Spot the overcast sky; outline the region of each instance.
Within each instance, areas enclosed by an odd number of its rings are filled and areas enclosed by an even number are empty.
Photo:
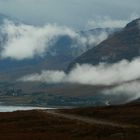
[[[1,13],[12,16],[31,24],[36,24],[36,25],[40,24],[51,23],[56,23],[62,25],[70,26],[76,28],[82,28],[86,25],[89,20],[93,20],[100,16],[101,17],[107,16],[112,18],[115,19],[125,19],[129,17],[131,16],[129,15],[135,14],[140,15],[140,0],[88,0],[0,0],[0,13]]]

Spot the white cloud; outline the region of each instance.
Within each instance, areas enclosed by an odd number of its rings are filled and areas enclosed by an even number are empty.
[[[36,74],[38,73],[29,75],[23,77],[18,80],[21,81],[25,81],[23,82],[30,81],[45,82],[48,83],[59,83],[65,79],[66,75],[63,71],[55,71],[51,70],[53,71],[47,70],[49,71],[42,71],[41,74]]]
[[[106,39],[107,39],[108,35],[108,33],[104,31],[103,31],[98,35],[91,35],[86,38],[87,44],[90,45],[95,45],[96,46],[97,45]]]
[[[75,83],[91,85],[112,85],[130,81],[135,80],[140,78],[140,58],[138,58],[130,62],[124,60],[118,63],[112,65],[106,64],[100,64],[97,66],[93,66],[88,64],[78,65],[68,74],[66,74],[62,71],[44,71],[40,74],[34,74],[25,76],[20,79],[20,80],[25,81],[40,81],[50,83],[59,83],[64,82],[71,83]],[[57,79],[56,81],[53,79]]]
[[[5,45],[4,44],[3,49],[1,53],[2,58],[11,58],[15,59],[20,60],[27,58],[32,58],[37,55],[40,56],[44,54],[47,50],[49,47],[50,43],[54,43],[52,42],[56,40],[54,40],[57,36],[62,35],[67,35],[73,38],[77,37],[77,33],[70,29],[66,27],[60,27],[56,25],[51,25],[49,24],[45,26],[41,27],[37,27],[29,25],[22,24],[18,25],[16,25],[12,22],[7,21],[1,29],[2,29],[2,33],[7,35],[7,41]]]
[[[92,86],[101,85],[107,86],[113,85],[113,88],[106,89],[100,92],[105,95],[110,95],[117,98],[124,97],[122,100],[124,101],[122,102],[127,102],[136,99],[140,97],[140,82],[136,82],[140,77],[140,58],[138,58],[130,62],[124,60],[118,63],[111,65],[104,64],[100,64],[97,66],[93,66],[88,64],[78,65],[69,73],[67,75],[65,72],[61,71],[42,71],[40,74],[38,73],[21,77],[18,81],[27,82],[32,82],[36,81],[39,82],[43,82],[51,84],[62,83],[74,83],[86,85],[94,85]]]
[[[127,102],[134,100],[138,98],[140,98],[140,82],[138,81],[134,81],[136,82],[125,83],[115,87],[111,89],[105,90],[104,89],[103,94],[108,95],[118,96],[118,95],[122,96],[120,95],[126,95],[128,97],[126,101]]]
[[[84,52],[87,50],[87,46],[91,46],[92,47],[98,44],[104,40],[108,37],[108,33],[104,31],[97,35],[91,34],[85,36],[67,27],[49,24],[41,27],[31,26],[33,25],[18,24],[14,24],[14,23],[10,21],[6,21],[4,25],[1,28],[2,35],[3,34],[7,36],[6,41],[4,45],[2,47],[1,56],[3,59],[8,58],[10,58],[18,60],[33,58],[36,56],[41,56],[48,51],[51,45],[55,44],[57,39],[61,36],[66,35],[73,39],[74,43],[70,46],[68,47],[77,47],[80,53],[79,54]]]

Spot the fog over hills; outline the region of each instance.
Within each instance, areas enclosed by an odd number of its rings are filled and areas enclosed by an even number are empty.
[[[64,70],[68,67],[69,63],[84,52],[100,43],[116,30],[120,29],[99,28],[85,31],[78,32],[70,28],[66,27],[59,26],[54,24],[50,24],[42,26],[38,26],[28,25],[21,22],[18,22],[12,18],[4,15],[0,15],[0,19],[1,23],[0,28],[0,47],[1,49],[0,54],[1,58],[0,62],[1,66],[0,68],[0,72],[8,72],[12,77],[19,76],[25,74],[34,72],[38,72],[43,69],[58,70]]]
[[[0,140],[93,140],[140,140],[140,0],[119,0],[115,1],[109,0],[0,0]]]
[[[125,82],[138,79],[139,77],[139,71],[138,73],[139,65],[139,52],[140,36],[139,19],[133,21],[126,25],[126,27],[122,30],[115,33],[111,35],[107,39],[91,49],[90,49],[84,53],[73,62],[69,67],[69,69],[72,69],[67,74],[62,71],[44,71],[40,74],[42,75],[37,74],[35,79],[33,75],[30,77],[26,78],[29,79],[40,81],[42,76],[43,77],[42,81],[45,81],[49,83],[53,82],[50,78],[56,79],[54,78],[53,78],[53,74],[57,75],[57,76],[59,80],[53,80],[57,83],[62,82],[75,82],[83,84],[104,85],[119,84],[117,83]],[[128,74],[133,73],[133,76]],[[75,67],[73,65],[77,64]]]
[[[31,91],[29,92],[42,91],[48,94],[47,90],[52,86],[54,89],[54,94],[58,92],[58,90],[67,92],[68,87],[75,85],[74,90],[81,84],[81,88],[78,88],[79,92],[75,95],[79,97],[81,102],[82,85],[91,86],[98,99],[100,104],[108,102],[108,97],[111,103],[118,103],[127,102],[139,98],[139,81],[135,81],[140,78],[139,69],[140,71],[140,59],[138,58],[139,54],[139,19],[130,22],[125,28],[98,28],[85,31],[80,31],[78,32],[68,27],[54,24],[49,24],[42,26],[37,26],[25,24],[21,22],[16,23],[15,21],[5,18],[8,20],[4,20],[0,27],[1,36],[0,47],[1,48],[0,53],[1,60],[0,61],[0,77],[2,81],[2,91],[9,95],[9,91],[5,90],[5,85],[4,81],[8,82],[8,84],[6,83],[10,89],[10,93],[12,92],[11,87],[20,87],[20,91]],[[44,103],[43,97],[35,99],[35,102]],[[97,93],[96,89],[98,86],[102,88]],[[85,90],[90,93],[90,97],[92,91],[89,92],[90,87]],[[65,84],[69,85],[65,89]],[[118,27],[118,22],[115,21],[117,26]],[[90,100],[95,104],[94,100]],[[32,95],[30,97],[34,99]],[[70,105],[72,102],[70,99]],[[60,89],[64,86],[64,88]]]
[[[113,87],[102,91],[100,92],[106,95],[121,96],[126,96],[128,97],[127,101],[139,98],[140,97],[139,88],[140,82],[139,84],[140,75],[139,70],[140,72],[140,60],[139,56],[140,36],[139,19],[137,19],[133,21],[129,23],[128,23],[124,29],[115,33],[111,35],[107,39],[91,49],[90,49],[75,60],[68,68],[68,74],[63,71],[45,71],[45,70],[40,73],[34,73],[30,75],[25,76],[18,80],[20,80],[26,82],[33,81],[51,83],[72,83],[86,85],[99,86],[97,85],[109,86],[113,86]]]
[[[76,58],[74,62],[70,64],[69,68],[76,64],[77,63],[82,64],[86,63],[96,65],[100,63],[115,63],[120,61],[124,59],[131,61],[131,60],[140,55],[140,19],[136,19],[138,20],[135,20],[126,25],[126,26],[123,30],[116,33],[100,44],[86,52],[77,58]]]

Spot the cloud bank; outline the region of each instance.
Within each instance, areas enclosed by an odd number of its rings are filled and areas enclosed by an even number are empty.
[[[100,64],[97,66],[86,64],[81,65],[77,64],[76,67],[67,74],[65,72],[61,71],[42,71],[42,73],[40,74],[34,74],[25,76],[20,79],[22,81],[37,81],[49,83],[74,83],[92,85],[114,85],[126,82],[135,80],[140,78],[140,58],[136,58],[138,59],[135,59],[131,62],[124,60],[118,63],[110,65],[108,64]]]
[[[140,98],[140,81],[139,83],[140,75],[140,58],[136,58],[138,59],[135,59],[131,62],[124,60],[115,64],[110,65],[108,64],[99,64],[98,66],[88,65],[90,64],[77,65],[71,72],[67,74],[63,71],[52,71],[46,70],[48,71],[42,71],[39,75],[39,73],[28,75],[22,77],[17,81],[26,82],[36,82],[34,81],[40,82],[44,82],[49,84],[66,83],[70,83],[88,85],[94,85],[92,86],[101,85],[106,86],[106,89],[102,90],[101,93],[102,94],[107,96],[111,98],[107,101],[110,102],[114,101],[114,97],[118,98],[118,101],[123,100],[120,102],[126,102],[131,101],[135,99]],[[108,88],[108,86],[113,86],[112,88]]]
[[[102,93],[106,95],[120,96],[121,98],[124,94],[127,98],[125,99],[127,99],[126,102],[129,102],[137,99],[140,98],[140,82],[138,81],[133,81],[135,82],[126,83],[122,84],[111,89],[104,90]]]
[[[74,30],[64,26],[60,26],[53,24],[48,24],[44,26],[37,26],[21,24],[14,24],[13,22],[9,21],[5,21],[5,24],[0,28],[2,36],[6,36],[6,39],[5,43],[2,47],[1,56],[1,58],[5,59],[6,58],[10,58],[18,60],[29,59],[33,58],[36,56],[42,56],[47,52],[49,51],[50,47],[51,46],[55,44],[57,40],[61,36],[68,36],[72,39],[74,43],[70,46],[69,47],[73,48],[75,47],[79,49],[80,50],[78,51],[82,53],[87,50],[87,45],[88,47],[90,46],[97,45],[108,37],[108,33],[104,31],[97,35],[91,34],[90,34],[86,36],[82,35]]]
[[[60,35],[67,35],[73,38],[77,36],[77,34],[73,31],[68,28],[64,27],[59,27],[56,25],[51,25],[49,24],[45,26],[41,27],[36,27],[31,25],[27,25],[23,24],[17,25],[12,22],[7,21],[3,26],[2,29],[2,33],[6,35],[7,36],[7,40],[2,50],[1,55],[2,58],[11,58],[15,59],[20,60],[28,58],[32,58],[35,56],[40,56],[44,54],[47,50],[56,37]]]
[[[91,32],[89,31],[85,31],[85,35],[80,32],[75,31],[75,30],[65,26],[61,26],[54,24],[49,24],[42,26],[38,26],[28,25],[20,23],[15,23],[11,21],[7,20],[6,19],[4,23],[0,28],[0,33],[5,37],[3,45],[1,45],[1,49],[0,54],[1,58],[6,59],[4,58],[9,58],[17,60],[31,59],[37,56],[41,57],[45,55],[46,53],[50,51],[50,47],[52,47],[57,41],[62,36],[67,36],[72,39],[72,43],[69,47],[78,51],[76,54],[79,55],[83,53],[89,49],[90,48],[97,45],[107,38],[110,33],[115,31],[112,29],[120,28],[124,27],[128,22],[138,17],[138,16],[133,14],[131,17],[126,20],[115,20],[108,17],[99,17],[95,20],[93,22],[93,20],[88,22],[88,28],[92,29],[99,28],[110,28],[110,31],[104,30],[103,30],[98,33]],[[54,52],[51,53],[54,54]]]

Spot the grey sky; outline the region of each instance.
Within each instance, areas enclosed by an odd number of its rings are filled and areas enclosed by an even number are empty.
[[[136,13],[136,14],[140,15],[140,0],[88,0],[0,0],[0,13],[1,13],[15,17],[20,19],[28,23],[35,24],[56,23],[57,23],[61,25],[65,25],[70,26],[76,28],[82,28],[86,25],[89,20],[94,19],[99,16],[104,17],[104,16],[108,16],[114,19],[124,19],[129,18],[131,14]]]

